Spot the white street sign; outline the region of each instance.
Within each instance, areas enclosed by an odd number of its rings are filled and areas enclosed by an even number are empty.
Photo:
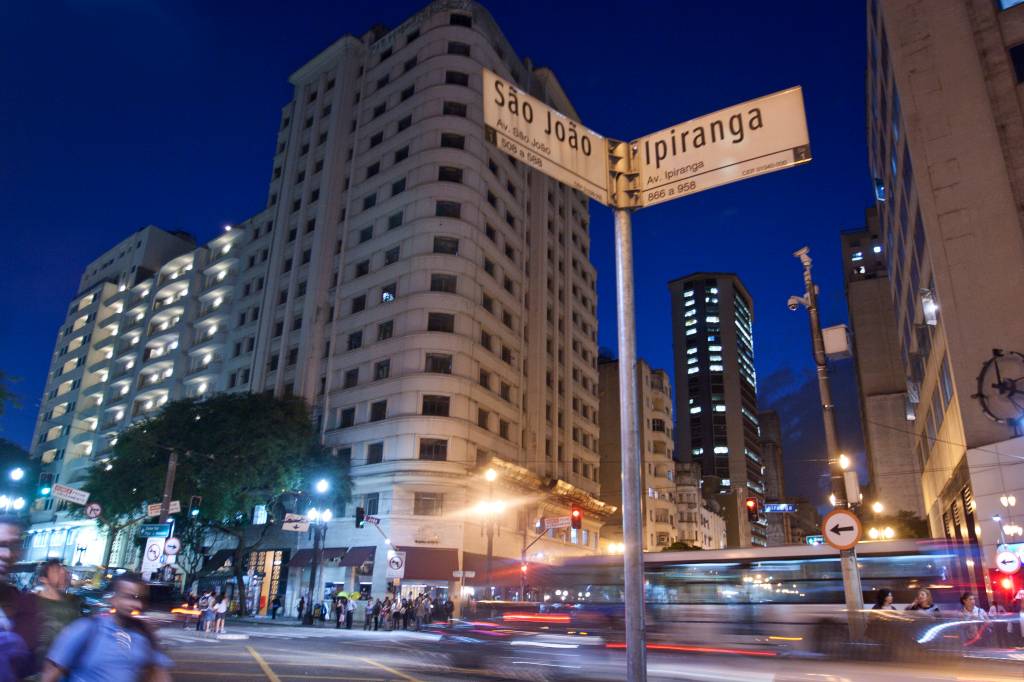
[[[177,555],[181,549],[181,541],[176,537],[170,537],[164,542],[163,553],[166,555]]]
[[[471,578],[475,577],[476,573],[475,571],[465,571],[457,570],[453,572],[453,577],[458,578]]]
[[[1021,568],[1021,560],[1017,555],[1009,551],[1000,551],[996,557],[996,565],[998,570],[1005,574],[1016,574]]]
[[[801,87],[795,87],[736,105],[696,119],[690,120],[633,141],[631,146],[636,156],[633,166],[639,173],[639,207],[647,207],[718,186],[788,168],[811,160],[809,141]]]
[[[388,552],[386,575],[386,579],[404,579],[406,557],[406,553],[398,551]]]
[[[85,510],[86,518],[95,519],[102,515],[102,508],[100,504],[95,502],[93,502],[86,505]]]
[[[364,518],[364,522],[374,525],[379,525],[381,520],[378,516],[366,515]]]
[[[502,151],[605,205],[609,205],[608,186],[609,181],[607,144],[604,138],[531,96],[523,92],[514,84],[501,78],[491,71],[483,69],[484,122],[487,127],[487,137]]]
[[[141,566],[141,572],[144,577],[148,577],[152,572],[159,570],[161,566],[164,562],[161,560],[164,555],[164,545],[166,538],[160,537],[152,537],[147,538]]]
[[[836,549],[845,550],[853,548],[860,539],[862,532],[862,526],[858,518],[853,512],[843,509],[836,509],[826,515],[822,521],[821,529],[826,543]]]
[[[282,527],[282,531],[301,532],[305,532],[309,530],[309,522],[305,515],[288,513],[285,516]]]
[[[571,526],[571,520],[569,516],[562,516],[560,517],[547,517],[543,519],[543,526],[545,530],[557,528],[566,528]]]
[[[52,488],[52,496],[58,499],[69,501],[76,504],[83,505],[87,503],[90,493],[86,491],[59,484],[55,484]]]

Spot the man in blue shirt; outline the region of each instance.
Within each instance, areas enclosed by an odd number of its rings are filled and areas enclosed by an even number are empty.
[[[134,682],[143,680],[169,682],[171,678],[167,671],[172,662],[157,648],[154,637],[143,623],[132,615],[141,611],[148,591],[147,586],[138,574],[125,573],[115,577],[111,585],[113,592],[111,600],[113,612],[78,620],[64,629],[49,650],[41,678],[42,682],[57,682],[65,678],[71,682]]]

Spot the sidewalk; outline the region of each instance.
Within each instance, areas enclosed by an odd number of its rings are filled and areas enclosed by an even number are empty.
[[[268,616],[248,616],[242,617],[234,616],[227,619],[227,627],[232,624],[241,625],[278,626],[289,628],[301,628],[307,631],[328,631],[363,636],[407,636],[412,637],[423,636],[436,637],[439,633],[435,630],[441,623],[433,623],[433,628],[425,627],[423,631],[409,630],[364,630],[362,622],[354,622],[352,629],[336,628],[333,621],[319,622],[312,626],[303,626],[301,621],[294,617],[272,619]]]

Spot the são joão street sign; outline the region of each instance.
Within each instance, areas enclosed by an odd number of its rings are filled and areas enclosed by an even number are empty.
[[[608,184],[609,180],[607,144],[605,138],[586,128],[535,98],[523,92],[514,84],[501,78],[491,71],[483,69],[483,104],[486,135],[499,149],[521,162],[539,169],[547,175],[581,192],[605,205],[609,205]]]
[[[634,140],[631,144],[635,156],[633,167],[639,174],[639,207],[651,206],[725,184],[792,167],[811,160],[808,134],[801,87],[794,87],[717,111]]]
[[[822,521],[821,529],[825,542],[836,549],[845,550],[853,548],[860,539],[862,534],[862,526],[857,516],[851,511],[844,509],[836,509],[826,515]]]

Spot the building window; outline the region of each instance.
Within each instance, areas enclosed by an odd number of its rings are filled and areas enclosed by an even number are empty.
[[[398,227],[403,224],[403,212],[397,212],[388,217],[388,230],[393,229]]]
[[[370,148],[376,147],[383,142],[383,132],[379,132],[371,136],[369,143]]]
[[[450,15],[450,24],[469,28],[472,27],[472,16],[464,14],[454,13]]]
[[[428,323],[427,327],[428,331],[454,333],[454,315],[446,313],[428,313]]]
[[[351,311],[353,314],[360,312],[365,309],[366,305],[366,295],[361,295],[352,299]]]
[[[344,376],[343,388],[350,388],[356,386],[358,382],[358,376],[359,372],[358,368],[347,370]]]
[[[354,350],[360,348],[362,344],[362,331],[357,331],[349,334],[348,339],[348,344],[347,346],[348,350]]]
[[[464,149],[465,147],[465,136],[453,133],[442,133],[440,146],[449,148]]]
[[[449,396],[431,395],[423,395],[422,414],[429,416],[449,416],[450,400]]]
[[[405,101],[412,97],[415,91],[415,85],[411,85],[401,91],[400,96],[400,101]]]
[[[394,154],[394,163],[398,163],[408,158],[409,152],[409,147],[407,146],[397,150]]]
[[[389,265],[394,263],[398,261],[400,257],[400,247],[396,246],[386,251],[384,257],[384,264]]]
[[[431,274],[431,284],[430,289],[434,292],[455,293],[457,280],[456,275],[444,274],[435,274]]]
[[[419,516],[441,516],[443,512],[443,503],[444,497],[443,493],[425,492],[416,492],[414,495],[414,503],[413,514]]]
[[[462,183],[463,179],[463,172],[461,168],[442,166],[439,167],[438,178],[439,181],[447,182]]]
[[[381,463],[383,459],[383,442],[376,442],[367,444],[367,464],[374,464]],[[364,507],[367,514],[371,514],[370,510],[366,507]],[[377,507],[377,501],[375,498],[374,503],[374,507]],[[372,494],[376,497],[378,493]],[[375,511],[371,513],[376,513],[376,509]]]
[[[479,375],[479,384],[486,389],[490,390],[490,373],[486,370],[480,368]]]
[[[364,510],[367,515],[375,516],[379,514],[379,493],[367,493],[364,497]],[[369,452],[368,455],[368,464],[372,462],[369,461]]]
[[[489,417],[489,412],[482,408],[478,408],[478,418],[477,422],[479,427],[484,429],[488,429]]]
[[[445,101],[443,105],[443,114],[452,116],[467,117],[467,105],[461,102]]]
[[[390,359],[385,359],[375,363],[374,368],[374,380],[381,380],[389,377],[390,367]]]
[[[369,260],[365,260],[356,264],[355,271],[355,276],[356,278],[364,276],[368,274],[369,272],[370,263]]]
[[[412,122],[412,117],[413,116],[409,115],[400,120],[397,125],[397,131],[402,131],[410,127]]]
[[[435,236],[433,244],[433,252],[438,253],[452,255],[458,255],[459,240],[456,238],[440,236]]]
[[[467,87],[469,86],[469,77],[466,73],[455,71],[446,71],[445,78],[445,83]]]
[[[406,180],[407,179],[403,178],[392,183],[391,190],[391,196],[395,196],[405,191],[406,187]]]
[[[376,175],[380,172],[380,162],[375,162],[367,167],[365,174],[365,177],[368,179]]]
[[[371,403],[370,408],[369,421],[373,422],[383,420],[386,418],[387,408],[387,400],[379,401]]]
[[[439,461],[446,461],[447,457],[447,441],[443,439],[422,438],[420,442],[419,458],[422,460]]]
[[[448,43],[448,48],[447,50],[448,54],[466,56],[470,56],[470,45],[464,43],[452,41]]]
[[[499,420],[499,436],[504,439],[509,440],[510,425],[508,421],[503,420]]]
[[[363,202],[363,210],[366,210],[376,205],[376,193],[364,197]]]
[[[384,285],[381,290],[381,303],[391,303],[397,298],[397,287],[396,283],[389,283],[391,284]]]
[[[354,426],[355,409],[350,407],[341,410],[339,414],[339,419],[338,428],[344,428]]]
[[[452,355],[448,354],[427,353],[426,356],[425,372],[451,374],[452,372]]]
[[[389,321],[383,322],[378,325],[378,332],[377,337],[378,341],[390,339],[393,335],[393,321]]]
[[[1024,43],[1010,48],[1009,53],[1015,72],[1017,83],[1024,83]]]

